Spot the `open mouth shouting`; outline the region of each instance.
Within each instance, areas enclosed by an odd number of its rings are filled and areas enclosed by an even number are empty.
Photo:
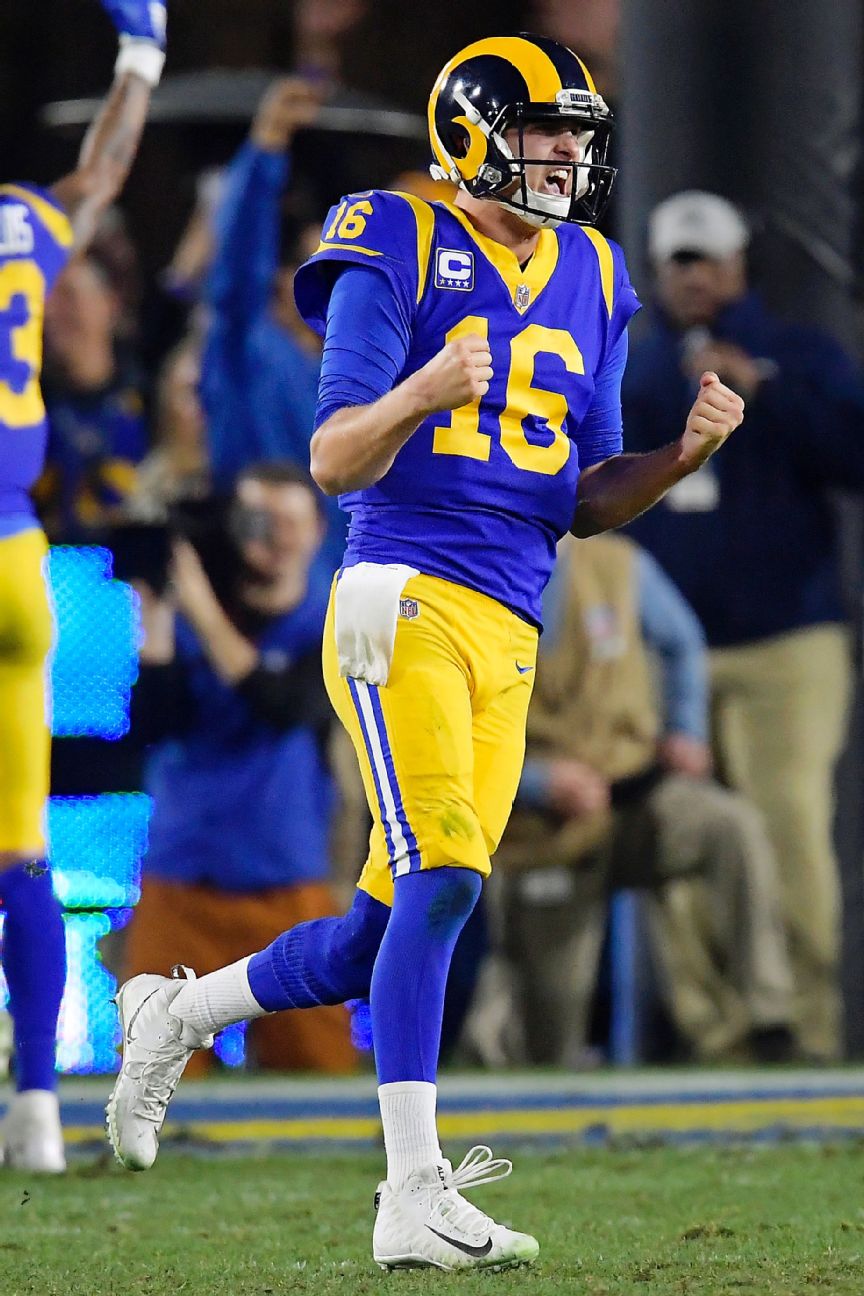
[[[540,192],[556,197],[569,196],[572,188],[573,173],[570,166],[553,169],[547,172],[542,181],[540,188]]]

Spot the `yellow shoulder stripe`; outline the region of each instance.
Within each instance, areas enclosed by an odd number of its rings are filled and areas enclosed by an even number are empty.
[[[327,250],[338,250],[352,252],[357,252],[366,256],[376,257],[382,255],[382,252],[364,247],[352,242],[340,243],[321,241],[315,251],[314,255]]]
[[[14,197],[32,209],[57,243],[64,248],[71,248],[74,242],[74,236],[71,224],[66,214],[58,208],[30,190],[13,184],[0,185],[0,196]]]
[[[611,318],[613,307],[613,293],[614,267],[612,251],[606,238],[591,226],[582,226],[583,231],[593,246],[598,259],[601,281],[601,285],[607,313]]]
[[[411,194],[400,191],[392,191],[406,201],[413,211],[416,223],[417,241],[417,261],[418,277],[416,299],[418,305],[422,297],[426,284],[435,220],[434,212],[429,203]]]

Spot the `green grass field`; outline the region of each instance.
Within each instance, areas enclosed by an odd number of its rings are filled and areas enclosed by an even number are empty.
[[[518,1154],[514,1177],[473,1196],[501,1219],[540,1236],[542,1251],[536,1267],[511,1273],[463,1275],[418,1271],[383,1274],[370,1260],[372,1198],[381,1163],[377,1157],[293,1155],[255,1159],[200,1159],[168,1153],[149,1174],[131,1175],[106,1162],[78,1165],[61,1181],[0,1171],[0,1293],[4,1296],[258,1296],[280,1293],[492,1293],[584,1293],[588,1296],[697,1296],[790,1296],[864,1292],[864,1149],[850,1143],[833,1146],[795,1145],[622,1149]]]

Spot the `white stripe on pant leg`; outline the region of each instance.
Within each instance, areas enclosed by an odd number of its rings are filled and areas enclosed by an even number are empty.
[[[396,804],[394,791],[390,783],[383,750],[377,728],[377,722],[369,696],[369,685],[363,681],[355,680],[358,698],[365,724],[370,746],[370,756],[375,768],[383,802],[385,816],[390,829],[394,855],[394,871],[397,876],[404,875],[410,871],[410,862],[408,845],[396,811]]]

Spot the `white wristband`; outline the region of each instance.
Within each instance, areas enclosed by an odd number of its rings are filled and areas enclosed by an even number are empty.
[[[114,71],[115,77],[128,73],[134,73],[154,88],[159,82],[165,60],[165,53],[152,41],[143,37],[120,36],[120,48],[115,64]]]

